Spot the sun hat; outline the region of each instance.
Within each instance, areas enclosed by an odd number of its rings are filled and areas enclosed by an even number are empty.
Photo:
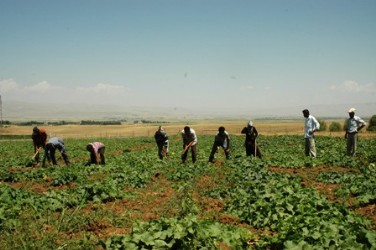
[[[357,110],[354,108],[350,108],[348,111],[348,113],[353,113]]]

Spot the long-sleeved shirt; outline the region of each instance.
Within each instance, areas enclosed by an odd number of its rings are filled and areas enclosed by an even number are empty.
[[[216,136],[215,137],[215,142],[217,145],[221,145],[226,149],[230,147],[230,140],[229,133],[226,131],[225,131],[222,133],[218,132]]]
[[[47,134],[45,130],[40,128],[38,132],[33,132],[32,137],[33,142],[35,147],[45,146],[47,138]]]
[[[63,140],[57,137],[51,137],[53,138],[49,139],[48,143],[52,144],[54,147],[60,146],[64,146],[64,142],[62,141]]]
[[[256,139],[258,135],[258,133],[257,129],[253,126],[247,126],[242,129],[241,133],[246,135],[245,140],[245,144],[249,144],[254,142]]]
[[[156,132],[154,136],[155,140],[158,145],[162,145],[168,142],[168,137],[165,131],[163,130],[160,130],[156,131]]]
[[[188,135],[185,134],[184,130],[181,131],[181,135],[183,140],[183,143],[186,145],[190,143],[190,142],[194,142],[190,145],[192,146],[196,144],[197,144],[197,140],[196,131],[195,133],[194,129],[190,128],[190,134]]]
[[[352,117],[354,118],[349,118],[347,122],[347,133],[354,133],[358,132],[358,128],[361,126],[365,126],[366,124],[366,122],[359,117],[357,116]]]
[[[312,138],[313,136],[313,131],[319,130],[320,129],[320,125],[316,118],[311,115],[309,115],[305,120],[304,133],[304,137],[307,138]]]

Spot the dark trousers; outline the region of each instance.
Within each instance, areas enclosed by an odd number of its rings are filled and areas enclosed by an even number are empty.
[[[357,146],[358,137],[357,133],[348,133],[347,136],[347,155],[350,156],[354,156],[356,154]]]
[[[197,149],[196,145],[198,145],[196,144],[192,146],[190,146],[191,153],[192,155],[192,162],[195,163],[197,159]],[[183,164],[186,161],[189,149],[188,149],[184,151],[181,158],[182,158]],[[185,145],[183,145],[183,150],[185,147]]]
[[[158,148],[158,155],[159,159],[163,159],[163,157],[168,156],[168,145],[167,143],[163,143],[161,144],[157,144]]]
[[[53,165],[57,165],[57,160],[56,162],[55,154],[56,148],[51,148],[53,149],[50,149],[48,153],[49,157],[51,160],[53,164]],[[63,158],[66,165],[69,165],[69,159],[67,154],[65,153],[67,152],[61,152],[61,154]]]
[[[248,156],[252,156],[261,158],[262,157],[261,154],[260,150],[258,146],[255,141],[251,141],[245,144],[246,154]]]
[[[99,164],[104,165],[105,165],[105,158],[104,154],[105,150],[105,147],[103,147],[98,150],[99,157],[100,155],[100,160]],[[94,153],[90,153],[90,163],[93,164],[97,164],[97,155]]]
[[[45,145],[43,144],[37,144],[35,145],[34,146],[34,150],[35,156],[34,158],[37,163],[40,161],[40,153],[43,148],[45,151]],[[39,147],[39,152],[38,150]]]
[[[228,159],[230,158],[230,154],[228,149],[227,151],[223,146],[223,144],[219,143],[214,143],[212,147],[212,148],[209,158],[209,162],[212,162],[214,160],[214,156],[218,149],[218,147],[221,147],[224,151],[224,152],[227,160]]]

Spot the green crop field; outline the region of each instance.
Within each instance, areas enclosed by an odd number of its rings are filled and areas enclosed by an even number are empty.
[[[170,158],[162,161],[158,159],[156,145],[152,137],[120,138],[65,139],[68,154],[72,163],[68,168],[58,156],[58,166],[49,165],[43,169],[40,165],[25,167],[33,155],[31,140],[16,140],[0,141],[0,249],[376,249],[376,138],[360,138],[357,157],[345,157],[345,142],[343,138],[320,135],[316,136],[317,159],[304,157],[304,141],[302,136],[288,135],[260,136],[258,141],[263,155],[262,159],[246,157],[243,146],[244,136],[232,136],[231,160],[226,160],[222,151],[218,150],[215,163],[207,163],[214,136],[202,135],[198,137],[198,160],[194,165],[189,160],[183,165],[180,159],[182,148],[180,137],[170,136]],[[89,157],[84,145],[93,141],[101,141],[106,144],[106,166],[83,166]]]

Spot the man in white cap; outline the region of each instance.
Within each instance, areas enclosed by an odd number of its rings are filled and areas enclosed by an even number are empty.
[[[316,151],[314,135],[315,132],[320,129],[320,125],[319,123],[314,116],[310,115],[310,113],[308,109],[304,109],[302,112],[304,117],[305,117],[304,136],[305,140],[305,155],[308,156],[315,158],[316,156]]]
[[[356,154],[357,144],[358,137],[357,134],[362,128],[366,126],[366,123],[359,117],[354,115],[356,110],[355,108],[350,108],[348,111],[349,117],[347,121],[347,127],[345,135],[345,137],[347,140],[347,155],[349,156],[353,156]]]

